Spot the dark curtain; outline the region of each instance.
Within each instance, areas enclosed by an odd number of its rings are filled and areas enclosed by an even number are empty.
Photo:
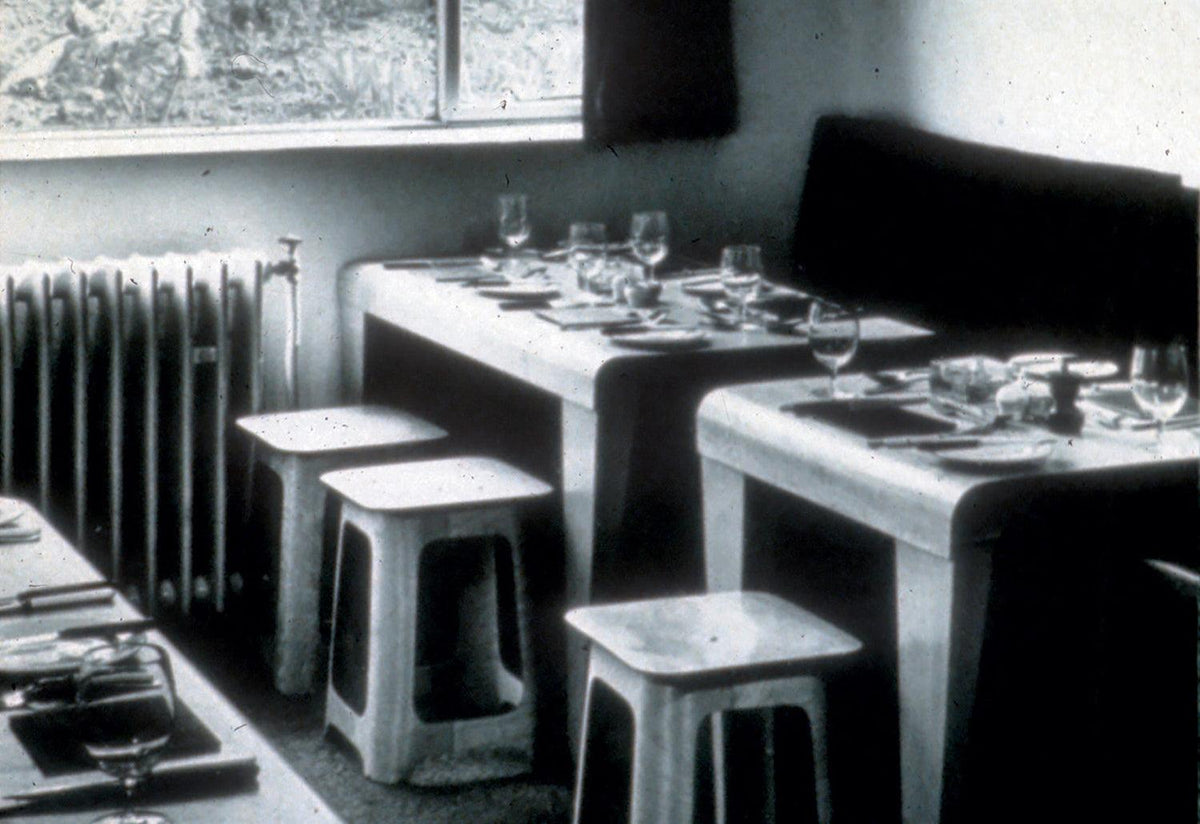
[[[731,133],[737,125],[737,99],[730,0],[585,0],[584,120],[587,137],[600,144],[718,137]]]

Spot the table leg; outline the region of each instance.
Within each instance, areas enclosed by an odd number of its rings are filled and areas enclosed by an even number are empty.
[[[602,417],[597,411],[562,401],[562,485],[563,517],[566,547],[566,598],[568,608],[593,602],[594,571],[598,558],[611,548],[620,527],[627,494],[635,403],[615,401]],[[587,660],[586,647],[575,638],[569,638],[567,648],[568,730],[575,753],[582,710]]]
[[[341,293],[338,299],[341,342],[342,391],[341,395],[347,403],[356,403],[361,401],[363,396],[365,340],[365,314],[350,292],[354,284],[342,283],[338,287]]]
[[[739,590],[743,587],[745,566],[744,560],[745,542],[745,475],[709,457],[701,460],[704,530],[704,559],[708,592]]]
[[[990,551],[984,547],[971,547],[953,561],[897,540],[896,565],[902,819],[907,824],[931,824],[956,805],[958,761],[973,708],[990,584]]]
[[[704,556],[707,590],[713,592],[740,590],[744,584],[745,562],[745,475],[711,458],[701,457],[704,530]],[[726,721],[723,713],[716,713],[711,717],[713,794],[715,824],[725,824],[728,776],[725,755],[727,748]],[[772,725],[768,722],[765,726],[768,737],[772,734]],[[765,767],[773,769],[773,761],[768,756]]]

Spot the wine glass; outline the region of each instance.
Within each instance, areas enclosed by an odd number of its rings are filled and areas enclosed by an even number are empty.
[[[100,646],[85,654],[78,676],[75,705],[78,735],[85,751],[103,771],[118,779],[130,803],[170,738],[174,727],[176,708],[174,681],[167,652],[157,645],[127,641]],[[124,812],[104,815],[91,824],[171,824],[170,819],[158,813],[128,809]]]
[[[810,309],[809,320],[809,341],[812,352],[817,361],[830,371],[829,398],[843,397],[837,390],[837,376],[840,369],[850,362],[857,350],[860,334],[860,325],[857,315],[836,304],[820,300],[814,300]]]
[[[1131,386],[1133,398],[1141,410],[1157,423],[1158,440],[1162,437],[1166,422],[1180,411],[1186,402],[1188,385],[1186,348],[1183,344],[1175,343],[1167,345],[1138,345],[1134,347],[1131,368]]]
[[[498,234],[500,239],[508,248],[510,257],[515,254],[518,249],[529,237],[531,232],[527,207],[527,196],[523,194],[506,194],[498,196]]]
[[[632,252],[647,268],[649,281],[655,280],[655,270],[657,265],[667,257],[669,248],[669,226],[666,213],[662,211],[651,211],[632,214],[630,240]]]
[[[761,250],[758,245],[736,245],[725,247],[722,252],[720,268],[721,284],[727,296],[737,305],[739,310],[738,321],[739,327],[744,329],[747,325],[747,305],[756,296],[761,285],[762,275]]]
[[[606,227],[604,223],[582,222],[570,223],[568,240],[569,260],[576,273],[579,288],[585,290],[593,288],[593,283],[606,266]]]

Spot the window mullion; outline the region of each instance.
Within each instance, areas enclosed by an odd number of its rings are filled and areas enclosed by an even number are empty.
[[[443,121],[452,119],[460,101],[460,86],[462,51],[462,33],[461,0],[438,0],[437,14],[438,26],[438,95],[437,99],[438,117]]]

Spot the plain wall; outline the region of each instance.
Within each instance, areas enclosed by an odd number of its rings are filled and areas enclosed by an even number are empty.
[[[708,253],[729,241],[763,242],[769,265],[784,266],[813,122],[823,112],[892,113],[947,134],[1039,151],[1178,171],[1200,184],[1200,2],[1181,0],[1156,6],[1139,0],[980,3],[925,0],[734,0],[742,126],[724,140],[605,148],[573,144],[378,150],[326,150],[2,163],[0,167],[0,262],[253,246],[275,253],[275,237],[288,232],[302,236],[302,399],[306,404],[327,403],[338,393],[335,279],[339,267],[356,258],[462,251],[491,241],[493,197],[507,187],[530,194],[538,243],[558,240],[571,219],[598,219],[623,232],[632,210],[664,207],[673,217],[675,248]],[[278,364],[282,301],[269,301],[269,359]]]

